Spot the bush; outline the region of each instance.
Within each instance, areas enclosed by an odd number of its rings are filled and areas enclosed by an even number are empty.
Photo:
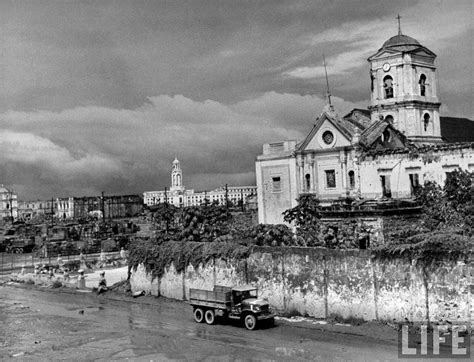
[[[55,280],[52,284],[52,286],[51,287],[55,289],[58,288],[62,287],[62,283],[58,280]]]
[[[205,242],[175,241],[167,241],[159,243],[152,239],[137,239],[135,243],[131,244],[129,251],[129,270],[136,269],[142,263],[145,267],[147,272],[151,274],[153,278],[160,277],[164,274],[166,268],[173,264],[178,272],[184,271],[187,266],[191,265],[196,269],[201,263],[205,264],[213,258],[227,260],[238,260],[245,259],[250,255],[251,249],[251,245],[240,244],[233,242]]]

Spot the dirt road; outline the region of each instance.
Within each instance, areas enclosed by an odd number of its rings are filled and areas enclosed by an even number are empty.
[[[153,305],[116,301],[87,293],[64,293],[0,286],[0,359],[33,360],[106,360],[129,359],[136,361],[197,360],[227,361],[232,360],[349,360],[397,360],[397,344],[375,342],[371,338],[301,328],[277,322],[275,327],[250,332],[238,325],[224,323],[215,325],[197,324],[193,321],[191,307],[185,303],[159,298],[153,298]]]

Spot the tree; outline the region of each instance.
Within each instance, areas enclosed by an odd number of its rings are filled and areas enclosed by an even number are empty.
[[[209,204],[207,203],[202,206],[193,206],[182,209],[180,220],[181,220],[179,236],[181,240],[194,241],[211,241],[220,236],[228,234],[230,230],[230,225],[232,218],[225,206],[220,206],[216,203]]]
[[[298,205],[291,209],[289,209],[283,212],[284,221],[288,223],[293,223],[296,227],[296,232],[298,240],[298,244],[302,244],[308,246],[321,245],[322,241],[318,239],[318,224],[321,216],[319,206],[319,200],[313,195],[301,195],[298,200]]]
[[[171,223],[173,223],[177,214],[178,208],[172,204],[166,203],[161,203],[153,207],[153,216],[155,220],[161,224],[164,224],[166,232],[168,232]]]
[[[474,224],[473,215],[474,211],[472,195],[473,191],[473,186],[472,182],[474,173],[458,169],[448,174],[443,188],[433,182],[429,181],[419,188],[417,195],[419,202],[423,205],[422,214],[423,223],[425,227],[432,231],[439,230],[444,232],[448,228],[459,229],[464,235],[472,235],[472,231]]]

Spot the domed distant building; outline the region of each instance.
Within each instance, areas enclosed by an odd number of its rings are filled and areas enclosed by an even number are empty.
[[[259,223],[283,223],[282,212],[297,205],[298,197],[304,194],[314,194],[325,206],[345,204],[349,205],[375,199],[411,199],[417,186],[429,180],[442,184],[449,173],[455,169],[474,170],[474,122],[464,118],[440,117],[439,110],[441,104],[437,90],[436,55],[413,38],[400,32],[387,40],[378,51],[369,57],[371,84],[371,101],[368,109],[355,109],[343,117],[338,116],[330,106],[316,118],[314,126],[303,141],[293,140],[263,144],[263,154],[257,157],[256,168],[258,199]]]
[[[237,186],[221,187],[210,191],[196,192],[192,189],[185,189],[183,182],[183,174],[179,160],[176,157],[172,164],[171,171],[171,188],[160,191],[146,191],[143,195],[144,205],[151,206],[166,202],[177,207],[194,206],[198,206],[207,202],[212,203],[214,202],[220,205],[225,205],[227,201],[234,205],[245,205],[250,201],[252,196],[256,196],[256,186]]]

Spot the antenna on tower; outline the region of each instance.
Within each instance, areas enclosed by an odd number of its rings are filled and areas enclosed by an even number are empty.
[[[323,53],[323,61],[325,72],[326,81],[327,85],[327,94],[329,105],[329,109],[332,111],[334,111],[331,101],[331,95],[329,85],[327,70],[326,66],[325,57]]]
[[[400,19],[402,18],[399,13],[396,18],[398,21],[398,35],[402,35],[401,27],[401,23]]]

